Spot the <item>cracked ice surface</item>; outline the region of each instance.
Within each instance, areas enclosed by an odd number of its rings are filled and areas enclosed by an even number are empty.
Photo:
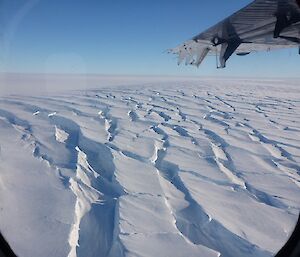
[[[223,256],[270,257],[284,244],[294,227],[300,207],[300,88],[276,81],[252,82],[193,81],[189,83],[174,83],[162,86],[158,83],[141,88],[137,86],[95,90],[73,91],[63,94],[51,94],[47,96],[12,96],[0,98],[0,229],[18,255],[26,257],[53,256],[67,257],[179,256]]]

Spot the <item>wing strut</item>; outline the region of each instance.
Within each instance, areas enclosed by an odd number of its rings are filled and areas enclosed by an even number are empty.
[[[242,41],[237,34],[235,29],[230,20],[231,19],[227,19],[222,26],[222,30],[219,33],[219,35],[217,35],[213,38],[211,42],[212,42],[213,46],[218,47],[216,46],[221,45],[221,48],[219,58],[220,66],[218,67],[217,65],[217,68],[225,68],[226,66],[226,62],[240,45],[241,45]]]
[[[225,68],[226,66],[226,62],[239,46],[240,46],[241,42],[240,40],[231,40],[228,42],[226,42],[221,45],[221,49],[219,59],[220,63],[220,67],[218,68]]]
[[[276,18],[276,22],[273,37],[276,38],[281,37],[282,39],[281,33],[284,29],[300,21],[300,15],[299,11],[296,11],[293,6],[289,5],[287,5],[287,1],[283,0],[279,0],[281,1],[278,1],[278,10],[276,14],[275,13]],[[284,39],[286,39],[291,41],[292,42],[299,40],[298,38],[294,37],[288,37]]]

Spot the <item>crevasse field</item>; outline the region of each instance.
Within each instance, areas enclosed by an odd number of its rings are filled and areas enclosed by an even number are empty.
[[[0,98],[0,229],[20,257],[170,257],[269,257],[274,255],[287,240],[295,225],[300,208],[300,89],[297,83],[279,81],[250,81],[244,80],[223,82],[217,81],[165,83],[151,83],[140,86],[123,86],[99,89],[81,90],[30,96],[12,95]]]

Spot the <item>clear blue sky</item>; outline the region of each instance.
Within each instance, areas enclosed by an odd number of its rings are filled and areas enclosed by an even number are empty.
[[[139,75],[147,74],[168,75],[180,75],[261,76],[298,76],[300,58],[297,54],[297,50],[288,50],[269,53],[258,53],[243,57],[236,56],[229,60],[226,70],[216,70],[214,57],[209,57],[198,69],[193,67],[177,66],[174,56],[163,53],[167,49],[173,47],[188,39],[251,2],[250,0],[138,0],[0,0],[0,70],[5,72],[70,73],[128,74]]]

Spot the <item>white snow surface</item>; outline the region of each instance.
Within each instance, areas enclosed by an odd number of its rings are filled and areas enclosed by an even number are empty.
[[[154,83],[144,87],[133,86],[71,91],[38,96],[13,95],[0,98],[0,229],[19,257],[153,257],[210,257],[214,256],[231,257],[270,257],[279,250],[286,241],[294,228],[300,208],[300,88],[292,84],[274,81],[252,82],[245,81],[225,82],[212,80],[203,82]]]

